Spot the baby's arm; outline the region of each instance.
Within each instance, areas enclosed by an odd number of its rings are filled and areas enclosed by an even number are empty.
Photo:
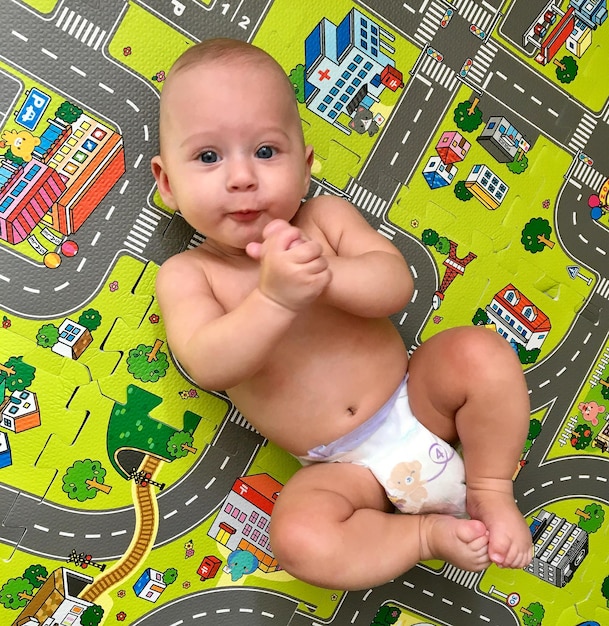
[[[271,351],[295,319],[300,309],[315,298],[328,282],[327,261],[308,246],[296,246],[290,249],[290,233],[283,232],[270,237],[264,244],[260,283],[235,309],[227,312],[216,300],[200,259],[194,251],[182,253],[166,261],[158,272],[156,287],[158,299],[167,332],[168,342],[181,364],[202,388],[222,390],[229,389],[254,375],[266,363]]]
[[[407,264],[401,253],[390,241],[373,229],[353,206],[341,198],[330,196],[318,196],[305,204],[299,212],[298,221],[305,231],[312,226],[320,229],[337,255],[328,257],[332,278],[331,282],[322,295],[323,299],[334,306],[363,317],[386,317],[404,308],[411,299],[413,291],[413,280]]]

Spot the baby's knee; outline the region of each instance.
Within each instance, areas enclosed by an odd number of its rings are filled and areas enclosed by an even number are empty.
[[[486,376],[493,377],[494,373],[499,371],[503,374],[512,369],[515,373],[522,374],[522,367],[515,350],[506,340],[497,333],[489,329],[472,326],[468,327],[455,328],[451,338],[452,342],[450,353],[454,355],[461,370],[468,375],[476,375],[477,380],[483,380]]]
[[[324,541],[313,525],[300,515],[285,513],[272,518],[270,528],[270,536],[271,548],[281,568],[297,578],[304,580],[310,579],[311,571],[318,569],[324,562],[327,556],[323,554]]]

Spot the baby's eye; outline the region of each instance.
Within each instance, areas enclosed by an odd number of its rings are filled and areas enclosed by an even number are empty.
[[[209,164],[217,162],[219,159],[218,154],[214,151],[209,150],[204,152],[200,155],[200,160],[204,163]]]
[[[268,159],[272,157],[275,153],[275,149],[269,146],[263,146],[257,150],[256,155],[259,158],[264,159]]]

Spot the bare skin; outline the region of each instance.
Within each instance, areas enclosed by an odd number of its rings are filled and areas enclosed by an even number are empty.
[[[475,572],[494,562],[505,567],[524,567],[531,558],[531,535],[514,502],[511,479],[529,428],[528,396],[520,364],[508,344],[494,332],[470,327],[446,331],[421,344],[409,361],[402,339],[388,317],[406,306],[413,294],[413,281],[403,255],[344,200],[326,196],[300,203],[308,187],[313,159],[312,147],[304,145],[291,86],[268,58],[251,65],[231,57],[220,62],[189,62],[167,78],[162,97],[162,151],[151,163],[163,201],[208,237],[202,246],[170,258],[158,273],[157,293],[170,344],[178,359],[203,389],[226,389],[234,404],[261,433],[296,456],[318,445],[329,443],[365,422],[383,405],[409,371],[408,393],[413,414],[430,430],[448,442],[461,441],[464,454],[469,520],[442,515],[395,515],[383,489],[367,468],[348,464],[318,464],[299,470],[283,489],[273,512],[271,531],[272,548],[283,568],[305,581],[332,588],[355,589],[383,583],[414,566],[420,559],[439,558]]]

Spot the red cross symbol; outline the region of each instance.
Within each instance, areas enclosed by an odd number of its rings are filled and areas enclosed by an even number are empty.
[[[319,76],[319,80],[321,81],[325,79],[331,80],[330,79],[329,69],[322,70],[324,71],[318,70]]]

